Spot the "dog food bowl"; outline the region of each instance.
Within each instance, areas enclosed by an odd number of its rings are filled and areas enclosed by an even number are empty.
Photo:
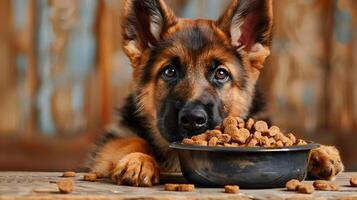
[[[169,146],[178,152],[182,172],[184,177],[189,181],[199,186],[212,187],[221,187],[228,184],[233,184],[238,185],[242,188],[270,188],[285,187],[285,183],[292,179],[304,180],[307,174],[307,168],[310,150],[319,147],[319,144],[310,142],[306,145],[292,146],[277,148],[251,147],[213,147],[189,145],[182,144],[179,142],[174,142]]]

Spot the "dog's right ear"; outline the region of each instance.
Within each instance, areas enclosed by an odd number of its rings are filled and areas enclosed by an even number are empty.
[[[168,28],[176,23],[176,18],[172,11],[169,9],[163,0],[128,0],[125,2],[124,15],[122,25],[123,45],[124,51],[129,58],[133,67],[136,67],[140,65],[140,59],[144,51],[148,49],[156,43],[160,39],[162,35]]]

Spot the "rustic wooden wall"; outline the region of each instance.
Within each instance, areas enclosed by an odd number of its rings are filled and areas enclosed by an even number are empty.
[[[123,4],[123,0],[0,0],[0,165],[0,169],[57,170],[80,168],[91,145],[102,132],[107,124],[115,120],[114,108],[121,105],[130,88],[131,70],[127,59],[120,48],[120,21]],[[357,2],[350,0],[326,0],[296,1],[274,0],[275,23],[272,53],[265,67],[259,84],[267,96],[269,105],[267,109],[275,123],[289,130],[294,130],[301,135],[340,147],[349,169],[357,169],[357,161],[351,152],[356,151],[357,109],[357,64]],[[216,18],[230,0],[166,0],[180,17],[193,17]]]

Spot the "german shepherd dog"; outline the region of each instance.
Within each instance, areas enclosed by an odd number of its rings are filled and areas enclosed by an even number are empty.
[[[119,110],[120,119],[115,128],[109,131],[97,147],[91,166],[91,171],[100,173],[106,176],[111,176],[117,183],[135,186],[151,186],[159,182],[159,173],[165,171],[178,172],[180,169],[176,153],[169,149],[169,143],[204,132],[217,126],[227,115],[238,116],[245,119],[249,117],[257,118],[262,111],[263,105],[262,97],[256,87],[256,83],[265,60],[269,53],[271,41],[273,16],[271,0],[234,0],[217,21],[202,19],[196,20],[177,18],[167,6],[163,0],[127,0],[125,4],[122,26],[123,48],[130,60],[133,70],[133,81],[134,87],[132,93],[127,97],[125,105]],[[335,147],[323,146],[311,152],[308,176],[319,179],[332,179],[344,169],[339,154]]]

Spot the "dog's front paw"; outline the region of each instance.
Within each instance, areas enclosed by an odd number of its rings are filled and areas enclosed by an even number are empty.
[[[339,151],[333,146],[322,146],[319,148],[315,149],[311,151],[310,158],[308,166],[308,177],[313,179],[317,179],[330,180],[334,179],[336,175],[344,170],[344,167],[341,161],[340,154],[339,156]]]
[[[154,158],[146,154],[142,153],[131,153],[119,160],[116,166],[112,172],[112,178],[116,183],[120,185],[143,186],[151,186],[154,184],[158,183],[159,179],[159,171],[158,166]]]

